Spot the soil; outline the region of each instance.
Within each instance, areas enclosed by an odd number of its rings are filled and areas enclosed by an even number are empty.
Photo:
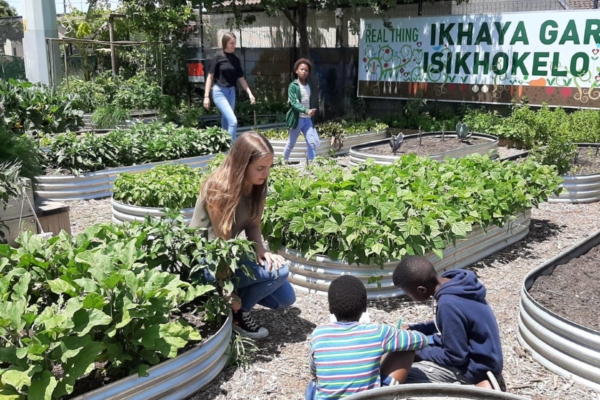
[[[572,165],[571,169],[568,174],[577,175],[583,175],[596,174],[600,173],[600,150],[599,152],[600,147],[583,147],[578,149],[577,157]]]
[[[452,150],[458,149],[489,142],[490,140],[474,138],[467,139],[466,141],[460,141],[454,137],[446,137],[443,142],[441,137],[433,136],[422,137],[421,145],[418,138],[405,139],[400,149],[395,156],[399,157],[408,154],[415,154],[421,156],[426,156],[438,154]],[[389,144],[385,144],[359,150],[366,153],[392,156],[394,155]]]
[[[504,159],[508,157],[515,156],[520,154],[524,154],[528,151],[526,150],[518,149],[513,147],[499,146],[498,149],[498,157],[500,160]]]
[[[538,277],[529,291],[532,297],[545,307],[559,315],[579,325],[600,331],[600,321],[598,317],[598,310],[600,306],[600,279],[597,274],[600,266],[600,246],[597,246],[584,255],[570,261],[566,264],[556,267],[551,275]]]

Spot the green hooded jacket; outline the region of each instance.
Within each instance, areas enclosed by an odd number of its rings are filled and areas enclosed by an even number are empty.
[[[297,79],[289,85],[288,92],[288,100],[290,104],[290,108],[286,115],[286,121],[288,129],[294,129],[298,127],[299,117],[300,113],[308,113],[308,109],[302,106],[301,101],[301,92],[300,85]],[[316,108],[312,102],[312,97],[311,95],[310,105],[310,109]]]

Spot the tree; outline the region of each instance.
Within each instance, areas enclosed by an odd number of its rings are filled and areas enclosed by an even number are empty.
[[[0,17],[13,17],[17,16],[17,14],[16,10],[12,7],[4,0],[0,0]]]

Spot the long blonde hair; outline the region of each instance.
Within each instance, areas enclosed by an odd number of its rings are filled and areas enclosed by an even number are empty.
[[[245,132],[237,138],[224,161],[203,183],[200,190],[200,196],[206,211],[216,219],[211,221],[216,235],[224,239],[231,239],[231,231],[234,223],[235,213],[242,196],[242,191],[246,170],[251,163],[270,154],[274,154],[271,144],[263,135],[255,132]],[[255,218],[259,215],[261,206],[267,186],[267,180],[260,185],[254,185],[251,194],[251,203],[252,217]]]

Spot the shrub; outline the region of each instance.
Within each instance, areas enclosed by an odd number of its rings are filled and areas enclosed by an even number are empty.
[[[291,172],[274,180],[266,204],[262,232],[272,250],[283,246],[301,251],[307,259],[316,254],[324,254],[333,259],[343,259],[351,263],[380,265],[390,260],[396,260],[407,254],[423,254],[434,251],[440,258],[446,245],[464,237],[476,226],[504,225],[516,213],[535,206],[544,201],[553,193],[559,193],[558,186],[561,180],[553,167],[542,166],[531,160],[519,164],[507,162],[501,163],[476,155],[439,163],[430,159],[411,155],[403,157],[390,167],[367,163],[349,171],[337,166],[309,166],[310,174],[302,177],[301,172]]]

